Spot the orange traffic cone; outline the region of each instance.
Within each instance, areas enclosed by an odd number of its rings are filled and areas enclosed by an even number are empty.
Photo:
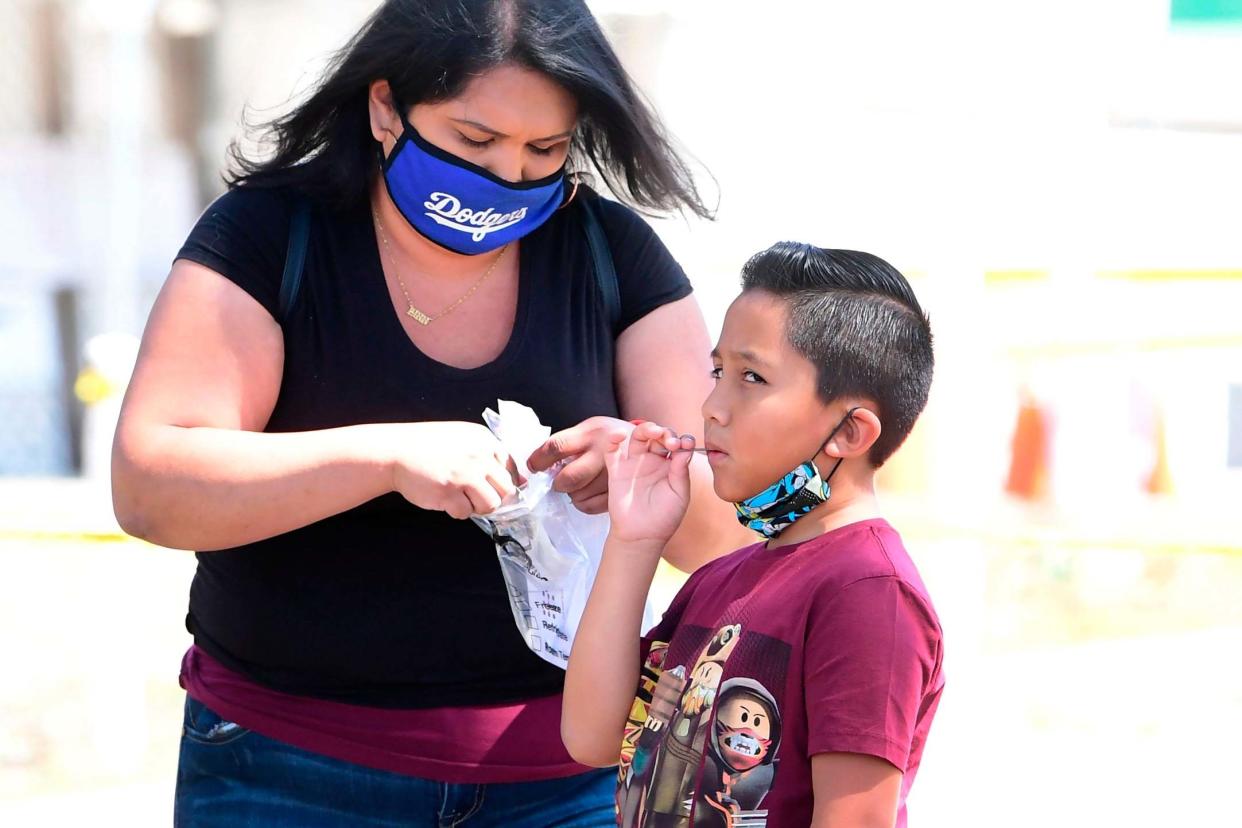
[[[1163,495],[1172,494],[1174,489],[1172,477],[1169,466],[1166,439],[1166,433],[1163,413],[1157,409],[1153,422],[1152,437],[1154,444],[1154,457],[1152,470],[1144,482],[1144,490],[1150,494]]]
[[[1011,460],[1004,490],[1017,497],[1032,501],[1044,498],[1049,492],[1050,429],[1047,414],[1028,390],[1023,388],[1012,442]]]

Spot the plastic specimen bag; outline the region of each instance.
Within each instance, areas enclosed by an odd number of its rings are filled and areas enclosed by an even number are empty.
[[[484,421],[518,465],[526,479],[515,497],[490,514],[470,518],[494,539],[515,622],[530,649],[546,661],[565,669],[575,633],[598,568],[609,527],[608,515],[589,515],[578,511],[567,494],[551,490],[557,468],[533,474],[525,465],[526,458],[552,433],[529,407],[503,399],[498,405],[499,411],[485,410]],[[650,597],[644,609],[642,630],[647,631],[658,620]]]

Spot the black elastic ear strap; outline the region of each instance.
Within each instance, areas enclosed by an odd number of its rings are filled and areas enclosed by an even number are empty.
[[[291,216],[288,243],[279,296],[278,313],[278,321],[283,324],[300,291],[308,245],[311,213],[309,201],[298,198]]]
[[[621,314],[621,306],[617,276],[607,240],[598,213],[598,203],[592,198],[579,198],[582,207],[584,219],[583,223],[589,250],[592,260],[595,278],[601,294],[612,331],[615,337]]]

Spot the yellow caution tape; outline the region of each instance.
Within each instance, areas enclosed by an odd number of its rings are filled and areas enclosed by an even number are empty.
[[[91,531],[20,529],[0,529],[0,541],[49,541],[54,542],[125,543],[146,544],[146,542],[118,531]]]
[[[980,541],[999,547],[1008,546],[1060,548],[1083,552],[1093,550],[1136,551],[1154,554],[1179,555],[1183,554],[1242,555],[1242,545],[1198,541],[1176,542],[1118,538],[1044,537],[1028,534],[1003,535],[999,533],[977,530],[931,529],[924,528],[904,531],[904,535],[916,543],[920,540],[935,541],[954,539],[967,539]],[[148,542],[119,532],[99,531],[0,529],[0,541],[38,541],[68,543],[129,543],[154,546]]]

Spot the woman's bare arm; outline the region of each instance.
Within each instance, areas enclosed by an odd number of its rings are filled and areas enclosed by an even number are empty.
[[[617,340],[616,385],[622,417],[659,422],[703,442],[702,404],[711,389],[710,345],[702,317],[694,298],[688,297],[655,310],[629,327]],[[551,436],[527,461],[533,471],[544,471],[560,460],[572,461],[558,473],[554,488],[569,493],[578,509],[595,514],[608,510],[608,480],[604,465],[604,449],[612,436],[631,427],[626,422],[607,417],[594,417]],[[687,573],[751,541],[752,537],[737,521],[734,506],[719,499],[713,489],[711,471],[704,458],[696,457],[690,467],[692,497],[685,521],[664,550],[664,558]]]
[[[294,530],[396,489],[421,507],[445,510],[457,518],[497,503],[512,483],[496,442],[482,425],[463,423],[374,424],[288,434],[261,433],[274,407],[283,372],[283,340],[280,327],[257,301],[218,273],[195,263],[178,260],[151,313],[133,378],[124,402],[113,448],[113,500],[117,517],[124,531],[163,546],[202,550],[228,548]]]
[[[618,340],[617,379],[619,401],[625,417],[651,420],[695,436],[697,445],[704,445],[702,404],[712,389],[710,352],[712,347],[700,309],[692,296],[659,308],[632,325]],[[734,506],[719,499],[714,493],[711,470],[704,456],[696,455],[690,467],[692,497],[684,521],[665,549],[664,558],[686,573],[753,540],[753,535],[738,523]]]

